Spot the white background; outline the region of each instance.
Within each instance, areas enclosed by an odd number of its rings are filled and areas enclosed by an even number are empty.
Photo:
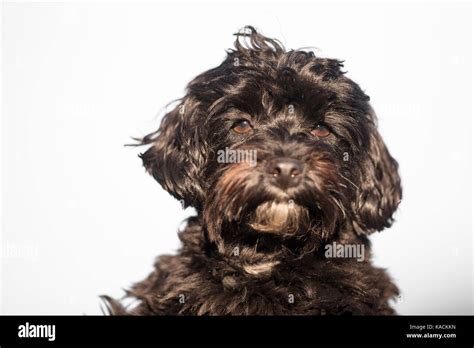
[[[246,24],[254,25],[266,35],[280,39],[288,48],[317,46],[319,54],[345,60],[347,73],[370,95],[379,117],[381,133],[394,157],[399,161],[405,195],[394,227],[372,237],[376,264],[387,268],[403,292],[403,298],[395,307],[402,314],[473,314],[471,195],[471,83],[472,13],[470,4],[388,4],[300,3],[274,4],[253,2],[240,4],[79,4],[4,3],[2,17],[2,185],[1,314],[100,314],[98,294],[121,296],[122,289],[143,278],[151,271],[154,257],[159,254],[173,252],[179,245],[176,232],[181,222],[192,211],[185,211],[146,174],[137,155],[140,150],[123,147],[134,136],[142,136],[158,127],[160,110],[167,103],[182,96],[185,84],[196,75],[219,64],[234,41],[233,33]]]

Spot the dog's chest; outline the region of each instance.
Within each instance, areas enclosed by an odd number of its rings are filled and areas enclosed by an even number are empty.
[[[180,313],[204,315],[279,315],[306,314],[325,314],[329,309],[328,303],[340,302],[344,296],[343,291],[323,281],[309,272],[284,270],[276,272],[250,274],[244,273],[231,273],[218,277],[214,276],[210,277],[206,276],[201,278],[202,284],[198,286],[188,294],[188,303],[183,303]]]

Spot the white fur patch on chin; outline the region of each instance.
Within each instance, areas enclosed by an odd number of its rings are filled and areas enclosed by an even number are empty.
[[[257,276],[263,274],[270,273],[273,269],[273,268],[281,262],[277,261],[272,261],[270,262],[265,262],[254,264],[247,264],[243,266],[243,270],[244,269],[246,273]]]
[[[307,217],[307,211],[305,208],[290,202],[278,202],[273,201],[269,202],[266,202],[258,206],[250,224],[253,229],[260,232],[280,234],[286,234],[295,233],[300,226],[302,218]]]

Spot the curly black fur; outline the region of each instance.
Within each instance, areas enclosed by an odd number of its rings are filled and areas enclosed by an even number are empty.
[[[371,265],[368,235],[391,225],[392,216],[401,199],[401,189],[396,162],[390,155],[377,130],[376,119],[367,95],[341,71],[342,61],[317,57],[313,53],[300,50],[286,51],[278,41],[264,37],[250,26],[237,34],[235,45],[221,65],[198,76],[188,85],[186,94],[176,108],[164,116],[159,129],[142,140],[142,144],[152,145],[141,157],[149,173],[172,195],[198,211],[179,235],[183,245],[177,256],[160,256],[151,275],[128,291],[127,295],[139,300],[138,306],[128,309],[109,297],[105,297],[110,312],[114,314],[163,315],[187,314],[194,315],[351,314],[359,315],[394,314],[389,302],[399,292],[385,271]],[[365,247],[364,259],[327,257],[324,246],[333,243]],[[217,161],[219,150],[225,149],[257,151],[255,167],[247,161],[224,163]],[[279,163],[290,163],[291,175],[283,176]],[[243,122],[246,128],[238,133],[236,127]],[[322,127],[322,133],[314,130]]]

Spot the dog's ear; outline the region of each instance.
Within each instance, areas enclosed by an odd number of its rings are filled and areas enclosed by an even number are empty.
[[[390,227],[393,221],[393,215],[399,204],[402,196],[402,192],[400,178],[398,172],[398,164],[391,156],[378,131],[374,123],[370,122],[368,148],[367,153],[361,167],[359,185],[359,191],[353,207],[355,214],[354,222],[352,221],[355,231],[359,234],[369,234],[375,231],[380,231],[387,227]],[[376,116],[370,116],[372,122]]]
[[[203,192],[200,174],[204,163],[203,148],[204,144],[200,141],[199,129],[197,120],[199,111],[196,104],[184,99],[182,103],[164,116],[158,130],[142,139],[142,144],[151,144],[150,148],[140,156],[146,169],[161,185],[170,194],[182,202],[184,206],[192,206],[198,208],[202,202]]]

